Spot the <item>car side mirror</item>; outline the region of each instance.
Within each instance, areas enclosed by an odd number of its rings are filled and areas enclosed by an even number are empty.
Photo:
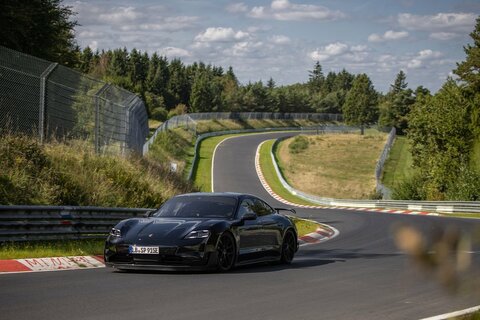
[[[252,212],[248,212],[246,213],[242,216],[242,220],[244,221],[249,220],[256,220],[257,218],[257,214],[256,214]]]
[[[153,210],[149,210],[151,211],[147,211],[144,215],[144,217],[146,217],[147,218],[152,216],[155,211]]]

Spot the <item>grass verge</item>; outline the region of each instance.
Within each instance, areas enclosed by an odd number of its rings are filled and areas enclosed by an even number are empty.
[[[295,225],[297,229],[298,235],[298,237],[301,237],[307,234],[314,232],[318,229],[319,225],[319,224],[309,220],[298,218],[299,217],[288,216],[288,217]]]
[[[65,205],[115,207],[141,207],[146,208],[157,207],[173,195],[194,190],[191,184],[187,182],[178,174],[171,172],[169,166],[150,158],[128,157],[122,157],[111,155],[96,155],[87,142],[74,140],[63,142],[53,142],[42,144],[30,137],[5,135],[0,137],[0,204],[7,205]]]
[[[444,213],[440,213],[441,216],[454,217],[455,217],[478,219],[480,218],[480,213]]]
[[[24,243],[6,243],[0,244],[0,260],[7,259],[39,258],[46,257],[80,256],[91,255],[102,255],[105,241],[100,239],[90,240],[75,240],[53,241],[26,242]]]
[[[290,202],[303,205],[315,205],[315,204],[302,199],[291,194],[288,190],[284,188],[280,181],[272,163],[271,152],[273,144],[276,140],[268,140],[261,146],[260,151],[260,167],[267,183],[277,195]]]
[[[198,161],[193,175],[193,179],[195,186],[199,189],[204,192],[212,192],[211,187],[212,176],[211,175],[213,152],[216,146],[222,141],[227,138],[240,135],[231,134],[233,135],[226,135],[214,137],[207,138],[201,141],[199,146],[199,150]]]
[[[344,199],[370,199],[375,197],[375,166],[385,144],[386,134],[379,132],[372,132],[364,135],[354,134],[327,134],[312,136],[299,136],[282,141],[278,146],[275,154],[282,174],[292,187],[310,194],[331,198]]]
[[[397,136],[393,145],[390,151],[390,154],[385,164],[382,179],[384,185],[391,189],[393,189],[397,184],[402,182],[412,176],[413,172],[412,161],[412,156],[410,150],[410,144],[407,138],[403,136]]]

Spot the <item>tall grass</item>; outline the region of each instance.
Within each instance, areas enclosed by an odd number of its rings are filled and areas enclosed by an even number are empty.
[[[192,186],[183,180],[178,174],[170,172],[170,167],[148,158],[144,159],[132,156],[127,158],[111,156],[98,156],[82,141],[56,142],[41,145],[37,140],[23,136],[4,135],[0,139],[0,204],[9,205],[17,204],[26,205],[65,205],[121,207],[156,207],[175,194],[193,190]]]

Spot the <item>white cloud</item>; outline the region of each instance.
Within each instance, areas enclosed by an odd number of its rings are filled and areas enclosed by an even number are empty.
[[[398,31],[388,30],[382,35],[376,34],[372,34],[368,37],[368,41],[371,42],[380,42],[392,40],[397,40],[402,39],[408,37],[409,33],[406,31]]]
[[[128,23],[129,22],[136,21],[142,18],[143,14],[139,12],[133,7],[113,7],[110,12],[106,12],[102,13],[98,17],[100,21],[104,21],[116,24]]]
[[[96,51],[98,48],[98,42],[94,40],[95,41],[90,42],[88,46],[92,51]]]
[[[262,49],[264,45],[263,42],[259,41],[243,41],[241,42],[235,43],[232,47],[225,50],[224,52],[226,55],[238,57],[245,57],[254,54],[258,54],[260,49]]]
[[[312,60],[325,61],[330,60],[336,57],[343,55],[347,53],[355,52],[359,52],[359,47],[355,45],[355,51],[352,50],[352,47],[349,47],[346,43],[337,42],[336,43],[332,43],[325,46],[309,53],[309,55]],[[361,48],[366,49],[365,46]]]
[[[417,69],[424,66],[426,63],[435,64],[436,60],[442,57],[444,55],[440,52],[431,50],[432,49],[426,49],[418,52],[418,54],[412,59],[406,63],[407,67],[411,69]]]
[[[282,45],[288,44],[292,41],[291,40],[289,37],[282,35],[275,35],[270,38],[270,41],[275,44]]]
[[[337,20],[345,17],[344,13],[340,11],[334,11],[322,6],[317,5],[297,4],[292,3],[288,0],[273,0],[269,8],[262,6],[256,6],[251,9],[248,15],[253,18],[266,19],[270,19],[286,21],[318,20]]]
[[[242,2],[240,3],[233,3],[227,6],[226,10],[229,12],[234,13],[241,13],[246,12],[248,11],[248,7],[243,3]]]
[[[284,10],[288,9],[291,5],[288,0],[273,0],[271,4],[271,8],[274,10]]]
[[[450,40],[458,36],[458,34],[450,32],[435,32],[430,34],[430,38],[437,40],[445,41]]]
[[[249,32],[239,31],[235,32],[232,28],[214,27],[209,27],[202,33],[198,34],[195,38],[195,42],[228,42],[241,40],[245,39],[249,37]]]
[[[181,48],[173,47],[166,47],[159,50],[161,54],[167,56],[167,57],[176,58],[188,57],[191,56],[191,53],[187,50]]]
[[[471,30],[475,23],[476,15],[472,13],[439,13],[435,15],[416,15],[407,13],[403,13],[397,15],[397,20],[400,26],[409,30],[415,30],[437,32],[442,30],[450,32],[467,32]]]
[[[442,57],[442,53],[437,51],[434,51],[430,49],[424,49],[426,50],[421,50],[418,54],[418,58],[422,60],[430,59],[434,59]]]

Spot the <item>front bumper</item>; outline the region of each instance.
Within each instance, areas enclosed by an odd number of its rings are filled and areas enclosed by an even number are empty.
[[[105,263],[107,267],[112,267],[121,270],[161,270],[165,271],[178,270],[204,270],[216,268],[217,263],[217,254],[215,248],[204,243],[188,246],[159,246],[159,255],[132,254],[128,251],[129,244],[112,244],[107,243],[104,252]]]

